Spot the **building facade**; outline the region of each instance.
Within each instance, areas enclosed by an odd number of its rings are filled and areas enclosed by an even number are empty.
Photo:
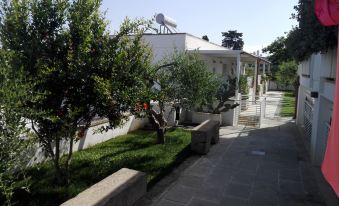
[[[336,49],[332,49],[327,51],[311,55],[308,59],[299,64],[298,73],[300,80],[300,84],[298,93],[297,116],[296,122],[299,127],[304,133],[309,144],[309,149],[312,161],[314,165],[321,166],[326,148],[328,132],[330,127],[334,97],[337,55]]]

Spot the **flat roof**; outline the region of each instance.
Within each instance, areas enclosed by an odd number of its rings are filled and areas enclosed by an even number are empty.
[[[181,32],[177,33],[163,33],[157,34],[151,33],[145,33],[142,35],[153,35],[157,36],[158,35],[158,36],[169,35],[185,35],[201,40],[211,44],[219,47],[226,50],[230,50],[229,49],[218,44],[213,42],[211,42],[196,36],[189,33],[184,32]]]
[[[235,57],[240,53],[242,57],[248,57],[252,59],[258,59],[264,62],[271,64],[271,62],[263,58],[252,54],[244,51],[242,50],[188,50],[192,52],[196,51],[201,54],[214,55],[222,57],[228,56],[231,57]]]
[[[219,55],[225,55],[233,57],[239,53],[244,56],[246,56],[250,58],[259,59],[267,63],[271,64],[271,62],[264,58],[250,53],[243,50],[232,50],[217,44],[209,41],[207,41],[201,38],[185,32],[181,32],[177,33],[163,33],[159,34],[149,33],[145,33],[142,35],[152,35],[156,36],[171,35],[186,35],[201,40],[219,47],[223,49],[224,50],[188,50],[191,51],[197,51],[202,54]]]

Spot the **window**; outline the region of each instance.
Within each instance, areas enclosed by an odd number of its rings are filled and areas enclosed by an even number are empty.
[[[227,76],[227,64],[223,64],[222,69],[222,76]]]

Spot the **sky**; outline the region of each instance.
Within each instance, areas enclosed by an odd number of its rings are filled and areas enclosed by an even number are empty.
[[[297,4],[298,0],[203,0],[156,0],[126,0],[122,1],[104,0],[101,7],[102,11],[106,11],[106,17],[110,22],[110,30],[113,34],[117,29],[126,16],[132,19],[142,17],[146,19],[150,19],[157,13],[162,13],[170,17],[176,21],[180,32],[185,32],[200,37],[207,35],[211,42],[221,44],[222,38],[221,32],[232,30],[236,30],[243,33],[244,47],[244,51],[252,52],[259,50],[268,45],[278,37],[282,36],[292,28],[292,26],[297,24],[296,20],[290,19],[291,15],[294,11],[293,7]]]

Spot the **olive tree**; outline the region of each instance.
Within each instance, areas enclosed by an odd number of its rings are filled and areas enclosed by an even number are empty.
[[[207,67],[203,60],[195,53],[180,52],[176,51],[171,55],[164,58],[158,65],[154,67],[152,75],[153,81],[152,87],[149,99],[157,103],[149,108],[149,112],[150,118],[157,131],[157,142],[161,144],[165,143],[165,135],[167,124],[167,120],[165,114],[165,106],[168,105],[172,107],[178,106],[185,109],[192,109],[202,104],[206,104],[207,101],[211,94],[216,92],[217,88],[216,83],[216,78],[212,73],[208,71]]]
[[[69,183],[69,170],[73,149],[73,144],[80,129],[85,130],[90,127],[92,120],[96,117],[109,119],[109,125],[102,129],[107,130],[123,124],[130,114],[138,111],[137,103],[145,96],[146,87],[145,76],[149,76],[150,60],[150,51],[142,42],[141,38],[143,33],[148,27],[149,23],[142,20],[131,21],[126,19],[118,32],[111,36],[107,29],[107,21],[99,9],[101,0],[43,0],[21,1],[17,0],[9,1],[4,0],[2,4],[2,15],[0,29],[1,43],[4,49],[15,54],[11,66],[14,70],[20,68],[36,83],[32,89],[33,92],[46,94],[39,102],[26,102],[27,107],[34,112],[25,114],[25,118],[29,120],[37,139],[48,157],[53,161],[57,183],[62,184]],[[68,151],[62,151],[61,144],[68,141]]]

